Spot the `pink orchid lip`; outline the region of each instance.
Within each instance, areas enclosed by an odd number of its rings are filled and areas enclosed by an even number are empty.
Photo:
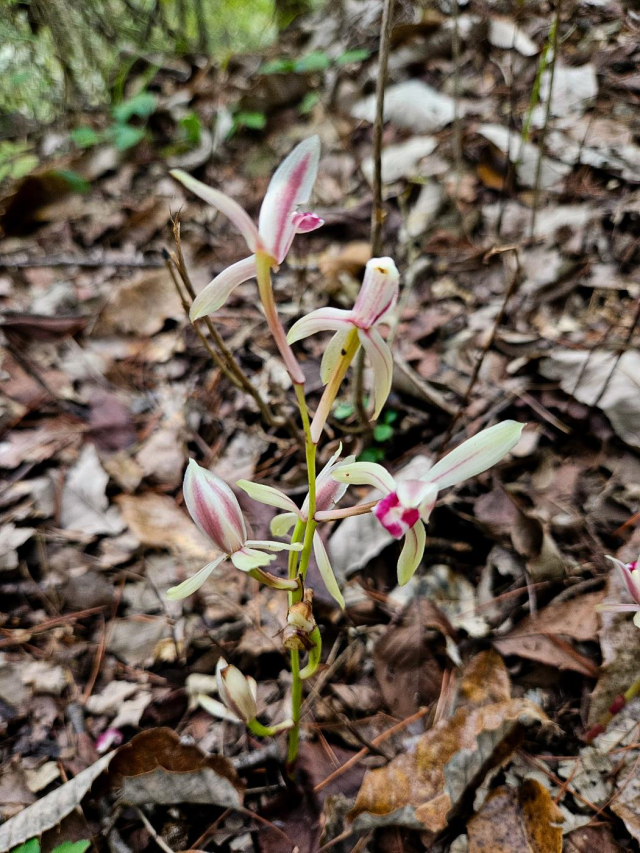
[[[397,539],[402,538],[418,521],[420,517],[418,508],[408,508],[402,507],[396,492],[392,492],[378,502],[373,511],[378,520],[391,536]]]

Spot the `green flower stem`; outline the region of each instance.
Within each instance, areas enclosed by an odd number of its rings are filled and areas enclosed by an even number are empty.
[[[283,731],[291,728],[293,721],[289,719],[272,727],[268,727],[263,725],[255,719],[248,722],[247,726],[250,731],[257,736],[262,737],[272,737]]]
[[[292,542],[303,541],[303,548],[300,553],[300,564],[296,567],[295,557],[289,561],[289,575],[294,577],[297,571],[304,581],[307,572],[313,543],[313,535],[316,525],[313,520],[316,508],[316,447],[311,438],[310,421],[303,386],[299,384],[294,385],[305,437],[305,448],[308,480],[309,510],[307,523],[298,520],[292,538]],[[291,650],[292,692],[292,712],[293,726],[290,730],[287,757],[287,772],[292,775],[298,753],[300,734],[300,719],[302,699],[302,679],[300,675],[300,656],[298,650]],[[300,600],[301,591],[290,594],[290,604]]]
[[[307,679],[313,675],[317,669],[320,662],[322,645],[320,632],[317,625],[310,634],[309,637],[315,644],[309,653],[309,657],[307,665],[300,671],[300,679],[303,681]]]
[[[331,376],[326,386],[312,422],[310,433],[312,442],[317,445],[326,421],[339,391],[341,384],[348,369],[360,346],[358,331],[355,327],[348,335],[344,345],[342,357],[337,363]],[[310,514],[310,518],[314,517]]]

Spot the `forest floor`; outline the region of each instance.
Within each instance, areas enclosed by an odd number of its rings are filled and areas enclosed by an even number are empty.
[[[640,278],[639,15],[616,0],[570,0],[560,6],[556,54],[546,47],[556,12],[546,4],[518,5],[516,16],[494,3],[437,4],[421,12],[399,3],[392,32],[383,159],[385,211],[382,244],[402,273],[400,308],[391,326],[395,363],[393,391],[374,431],[360,429],[350,378],[318,451],[323,464],[338,447],[399,472],[506,417],[528,423],[520,445],[494,470],[444,494],[429,523],[426,556],[410,585],[396,587],[397,546],[369,514],[328,525],[328,546],[347,606],[339,611],[310,567],[325,658],[306,691],[298,788],[283,785],[280,739],[260,743],[241,726],[209,715],[206,697],[216,698],[215,665],[221,655],[257,679],[260,718],[266,725],[287,717],[290,676],[280,635],[287,615],[281,596],[224,564],[191,599],[169,602],[164,593],[211,559],[211,550],[185,512],[180,484],[189,456],[231,483],[243,477],[278,486],[298,501],[305,496],[304,455],[286,431],[263,424],[253,401],[221,375],[187,319],[162,256],[173,244],[171,217],[179,214],[184,254],[197,290],[247,251],[231,224],[168,177],[169,168],[183,168],[257,212],[271,173],[296,142],[317,132],[323,149],[312,209],[326,219],[323,229],[299,238],[274,282],[284,325],[320,305],[350,307],[370,251],[372,128],[380,5],[355,1],[298,22],[266,56],[238,56],[222,71],[206,61],[167,60],[151,75],[144,59],[133,66],[119,110],[71,116],[15,145],[3,169],[0,264],[2,332],[0,551],[0,853],[41,834],[42,850],[89,838],[96,850],[330,851],[578,852],[637,850],[640,839],[640,699],[618,700],[639,678],[640,634],[629,613],[598,613],[597,603],[629,600],[606,555],[634,561],[640,551],[640,356],[637,351]],[[293,414],[292,390],[267,331],[254,282],[247,282],[215,316],[215,325],[271,408]],[[316,336],[298,346],[314,406],[321,390],[319,364],[326,341]],[[268,538],[272,511],[238,495],[257,538]],[[350,488],[344,504],[367,500],[367,488]]]

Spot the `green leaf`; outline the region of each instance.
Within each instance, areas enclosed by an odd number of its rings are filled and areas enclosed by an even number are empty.
[[[40,843],[38,838],[34,838],[14,849],[11,853],[40,853]]]
[[[359,63],[367,59],[370,55],[370,51],[366,49],[352,49],[354,50],[349,50],[338,56],[335,60],[336,64],[343,66],[350,63]]]
[[[201,124],[199,116],[194,112],[180,119],[180,126],[184,129],[188,143],[193,146],[199,145],[201,132]]]
[[[90,847],[91,843],[89,840],[82,840],[74,842],[64,842],[53,849],[52,853],[84,853]]]
[[[71,130],[70,135],[71,140],[80,148],[88,148],[100,143],[100,136],[96,131],[89,127],[78,127]]]
[[[399,416],[398,411],[393,409],[387,409],[384,414],[383,421],[386,424],[391,424],[395,423]]]
[[[339,403],[334,410],[333,415],[338,421],[345,420],[351,416],[352,416],[355,410],[353,405],[349,403]]]
[[[237,126],[244,127],[257,130],[264,129],[267,123],[267,119],[265,114],[261,112],[244,112],[240,111],[234,116],[234,120]]]
[[[138,128],[125,124],[118,123],[111,128],[111,132],[114,144],[118,150],[124,151],[138,144],[146,136],[146,130],[143,128]]]
[[[39,160],[37,156],[33,154],[27,154],[16,159],[11,165],[8,171],[8,175],[15,180],[21,179],[31,173],[39,164]]]
[[[121,102],[112,108],[112,114],[116,121],[120,123],[126,123],[131,117],[136,116],[142,118],[147,118],[154,113],[157,107],[157,101],[155,96],[151,93],[143,91]]]
[[[300,114],[304,115],[310,112],[320,100],[320,98],[318,94],[314,92],[308,92],[304,97],[299,105],[298,110]]]
[[[315,51],[301,58],[295,63],[294,70],[299,73],[308,73],[326,70],[331,64],[331,58],[323,51]]]
[[[85,194],[91,192],[91,185],[81,176],[76,171],[60,169],[53,172],[65,181],[73,192]]]
[[[259,72],[264,75],[287,73],[294,71],[296,63],[293,59],[282,57],[266,62],[260,67]]]
[[[374,440],[380,443],[383,443],[390,440],[394,436],[394,431],[393,427],[385,423],[378,424],[374,427],[373,434]]]
[[[375,462],[378,463],[382,462],[385,458],[385,452],[382,448],[374,447],[368,447],[357,457],[357,461]]]

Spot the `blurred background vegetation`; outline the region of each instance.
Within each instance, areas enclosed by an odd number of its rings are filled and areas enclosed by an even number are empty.
[[[130,69],[140,56],[145,56],[153,68],[154,54],[158,62],[172,57],[196,54],[211,56],[220,67],[236,52],[264,47],[298,14],[318,4],[312,0],[0,0],[0,113],[6,117],[18,115],[38,121],[50,121],[63,109],[88,109],[117,101]]]

